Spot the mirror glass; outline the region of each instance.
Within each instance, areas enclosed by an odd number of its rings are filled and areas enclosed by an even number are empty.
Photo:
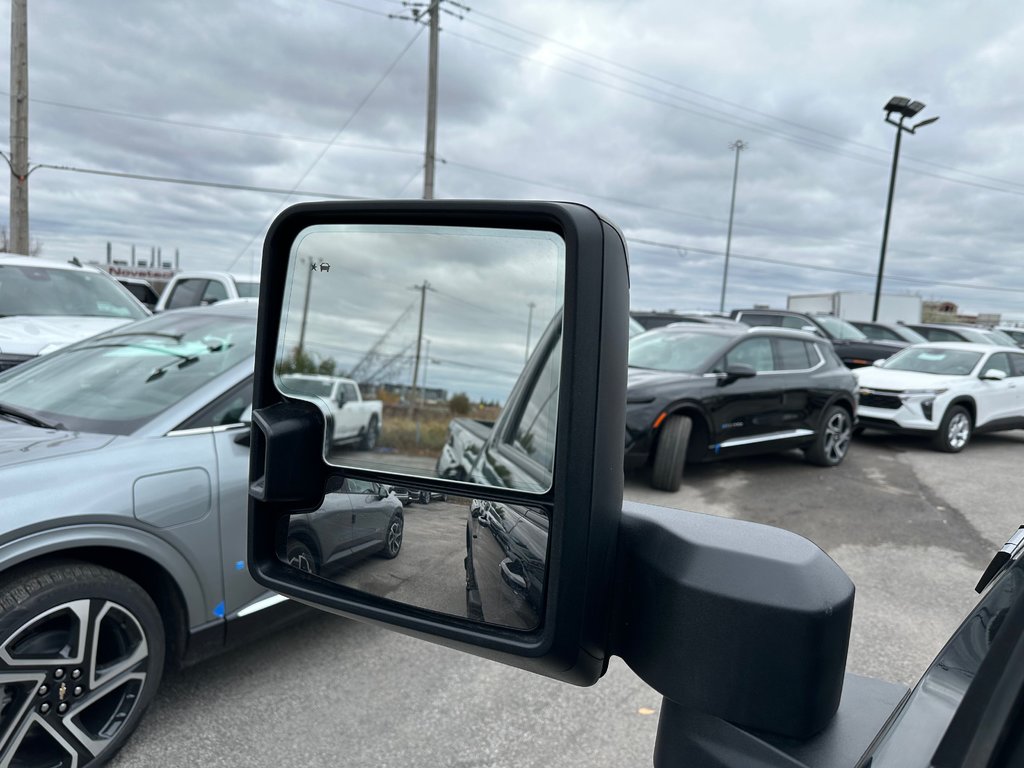
[[[292,246],[276,363],[276,382],[283,394],[315,402],[328,417],[324,457],[335,466],[389,471],[415,477],[445,477],[539,493],[550,489],[560,368],[560,313],[564,294],[565,246],[559,235],[544,231],[480,228],[364,224],[312,226],[302,231]],[[518,379],[526,368],[529,393],[516,398],[516,413],[503,413]]]
[[[314,512],[291,515],[278,541],[278,557],[292,567],[352,589],[432,611],[521,630],[539,627],[545,596],[549,516],[539,508],[439,494],[415,487],[390,486],[370,481],[339,477],[331,479],[323,505]]]

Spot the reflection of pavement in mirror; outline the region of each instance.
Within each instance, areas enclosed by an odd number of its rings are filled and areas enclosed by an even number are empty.
[[[368,558],[330,577],[339,584],[410,605],[460,616],[466,617],[466,580],[464,564],[466,553],[466,522],[468,514],[468,499],[463,503],[435,501],[426,506],[413,505],[404,509],[405,529],[401,552],[392,560]]]

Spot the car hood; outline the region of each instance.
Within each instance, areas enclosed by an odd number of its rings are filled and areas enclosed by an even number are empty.
[[[43,429],[7,421],[5,417],[0,417],[0,468],[100,449],[110,443],[116,437],[109,435]]]
[[[73,316],[21,316],[0,317],[0,354],[36,355],[48,353],[56,349],[130,322],[130,318]]]
[[[911,371],[894,370],[874,367],[853,370],[860,387],[893,390],[928,389],[946,389],[962,385],[970,380],[969,376],[938,375]]]

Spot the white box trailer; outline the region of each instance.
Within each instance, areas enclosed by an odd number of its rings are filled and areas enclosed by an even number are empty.
[[[824,312],[849,320],[868,321],[872,319],[874,300],[874,294],[866,292],[839,291],[828,293],[792,295],[787,298],[787,310],[809,313]],[[882,294],[879,303],[878,322],[920,322],[922,317],[922,300],[919,296]]]

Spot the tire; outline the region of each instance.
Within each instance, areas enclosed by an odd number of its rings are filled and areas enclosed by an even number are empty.
[[[74,761],[83,768],[104,765],[132,734],[160,684],[165,659],[165,629],[159,613],[149,595],[131,579],[111,570],[83,562],[56,562],[14,571],[0,582],[0,667],[6,681],[3,690],[5,701],[0,717],[0,755],[12,765],[71,765]]]
[[[941,421],[937,432],[932,440],[933,447],[938,451],[953,453],[960,452],[970,441],[973,431],[973,423],[970,413],[964,406],[955,405],[948,408]]]
[[[306,542],[299,538],[293,538],[288,540],[286,555],[288,565],[306,573],[317,576],[320,572],[320,564],[318,559],[312,549]]]
[[[376,415],[372,415],[367,427],[360,439],[359,445],[359,449],[365,451],[372,451],[376,446],[380,431],[378,419]]]
[[[809,462],[818,466],[829,467],[838,466],[844,459],[848,452],[853,432],[852,419],[848,411],[836,404],[826,409],[821,420],[821,424],[813,442],[805,451],[805,456]]]
[[[660,429],[660,436],[655,454],[651,480],[652,488],[673,492],[678,491],[681,483],[689,441],[692,429],[692,420],[686,415],[673,415],[666,418]]]
[[[399,513],[395,513],[391,518],[386,529],[385,534],[384,546],[380,552],[380,556],[386,559],[393,559],[399,554],[404,537],[404,517]]]

